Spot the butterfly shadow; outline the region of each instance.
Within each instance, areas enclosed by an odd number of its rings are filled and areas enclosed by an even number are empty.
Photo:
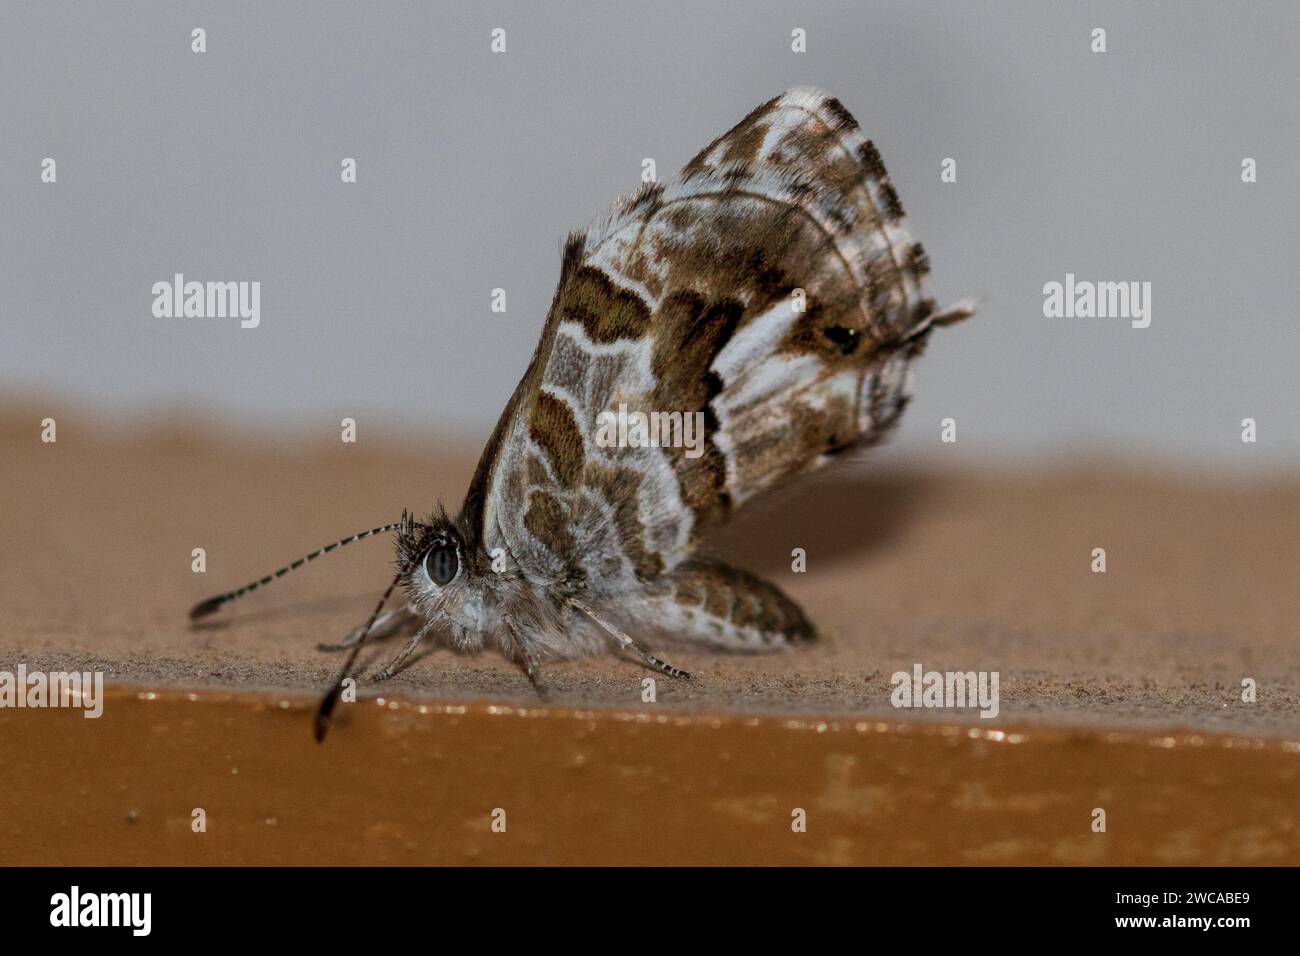
[[[884,547],[896,539],[934,490],[933,479],[900,470],[867,475],[848,472],[823,476],[819,475],[794,487],[747,504],[732,523],[711,536],[708,553],[758,574],[771,574],[790,570],[793,550],[798,547],[819,564],[855,560]]]

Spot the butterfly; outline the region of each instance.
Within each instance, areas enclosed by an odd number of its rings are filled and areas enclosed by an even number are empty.
[[[972,315],[967,304],[941,311],[923,291],[928,256],[902,229],[903,210],[877,150],[839,100],[820,90],[798,87],[764,103],[694,157],[671,182],[645,184],[593,228],[570,235],[564,247],[560,278],[535,354],[485,446],[460,513],[402,519],[336,542],[246,586],[199,603],[190,614],[195,619],[339,546],[395,530],[397,573],[367,623],[334,648],[352,652],[316,718],[320,740],[341,687],[364,644],[408,629],[414,633],[373,679],[392,677],[430,635],[459,652],[493,647],[521,666],[540,693],[542,664],[617,649],[670,676],[690,676],[655,656],[640,635],[651,632],[722,650],[767,652],[812,639],[816,631],[801,608],[772,583],[699,553],[708,536],[751,500],[849,451],[877,443],[896,425],[909,398],[909,369],[935,329]],[[617,408],[624,416],[687,415],[704,426],[694,448],[674,441],[596,441],[597,422]],[[398,586],[406,598],[400,607],[380,613]]]

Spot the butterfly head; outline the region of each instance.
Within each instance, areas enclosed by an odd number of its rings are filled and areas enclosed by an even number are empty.
[[[405,512],[397,531],[397,563],[400,582],[407,593],[410,602],[427,620],[439,620],[456,633],[480,630],[483,625],[483,590],[481,577],[475,573],[462,530],[440,509],[423,522]]]

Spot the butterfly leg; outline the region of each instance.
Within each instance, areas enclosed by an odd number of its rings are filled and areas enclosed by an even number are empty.
[[[538,697],[542,701],[547,703],[550,699],[549,690],[540,677],[540,662],[535,658],[529,658],[524,665],[525,673]]]
[[[420,629],[395,657],[378,672],[370,678],[373,682],[379,682],[389,679],[402,669],[430,629],[431,623]]]
[[[366,640],[371,641],[385,638],[395,633],[415,615],[414,609],[409,605],[386,612],[378,617],[370,630]],[[334,652],[350,649],[363,639],[362,627],[358,627],[342,640],[334,643],[321,643],[317,645],[319,651]]]
[[[601,618],[587,605],[575,599],[570,599],[569,604],[587,616],[604,630],[619,643],[620,647],[636,654],[646,666],[675,678],[689,679],[691,675],[652,655],[615,625]]]
[[[549,690],[541,676],[541,661],[534,652],[529,649],[527,643],[521,639],[514,627],[507,624],[506,628],[513,643],[513,648],[507,648],[507,656],[516,660],[519,665],[524,671],[532,687],[541,701],[546,702],[550,700]]]

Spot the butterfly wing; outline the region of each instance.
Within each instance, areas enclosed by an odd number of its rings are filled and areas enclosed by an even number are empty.
[[[896,422],[907,400],[907,368],[924,344],[929,327],[963,315],[939,316],[920,286],[928,267],[924,253],[901,229],[902,209],[877,152],[839,101],[820,91],[797,88],[764,104],[701,152],[668,184],[650,184],[617,206],[608,221],[568,240],[560,283],[537,352],[485,452],[465,511],[487,548],[504,547],[531,579],[613,592],[656,579],[686,559],[703,537],[746,501],[848,448],[876,441]],[[601,424],[620,411],[623,418],[681,413],[677,448],[602,441]],[[686,429],[701,420],[702,436]]]

